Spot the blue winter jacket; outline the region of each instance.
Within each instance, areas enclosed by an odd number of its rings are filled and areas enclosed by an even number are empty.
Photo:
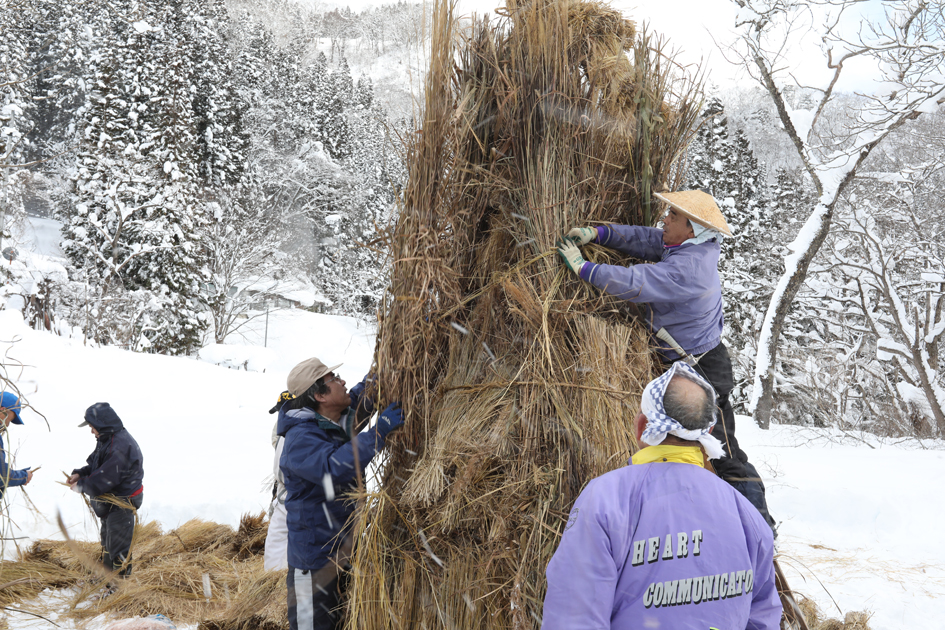
[[[24,469],[14,470],[7,465],[6,452],[2,437],[2,433],[0,433],[0,498],[2,498],[5,490],[8,487],[22,486],[25,483],[28,475],[28,468]]]
[[[591,481],[576,500],[558,547],[546,570],[548,585],[542,618],[542,630],[628,630],[640,628],[661,628],[677,630],[780,630],[781,606],[775,583],[772,532],[758,511],[730,485],[700,465],[670,461],[674,447],[648,447],[634,456],[634,461],[658,448],[649,463],[635,464],[608,473]],[[693,447],[694,461],[702,462],[702,450]]]
[[[279,412],[277,434],[285,438],[280,465],[285,480],[288,539],[288,563],[290,567],[305,570],[317,570],[326,564],[333,551],[351,530],[349,519],[356,506],[345,495],[355,488],[357,479],[354,455],[354,444],[345,430],[309,408],[286,410],[287,402]],[[385,439],[376,426],[367,431],[357,434],[358,466],[362,475],[369,462],[384,445]],[[359,418],[370,415],[373,405],[358,396],[364,387],[355,386],[352,390],[352,406],[343,415],[343,423],[359,408]],[[331,501],[326,495],[326,486],[335,494]]]
[[[720,246],[714,239],[698,244],[685,243],[674,247],[664,247],[661,229],[634,226],[613,225],[599,228],[597,242],[604,246],[655,264],[629,266],[584,263],[580,277],[602,290],[622,299],[645,305],[648,325],[654,333],[663,326],[689,354],[700,354],[718,346],[724,322],[718,265]],[[666,359],[680,358],[664,341],[655,339]]]
[[[110,493],[118,497],[128,497],[136,494],[142,489],[143,475],[143,455],[136,441],[127,430],[118,416],[109,407],[94,418],[86,414],[86,419],[99,433],[95,450],[87,459],[87,465],[71,472],[80,474],[77,484],[80,491],[92,497]]]

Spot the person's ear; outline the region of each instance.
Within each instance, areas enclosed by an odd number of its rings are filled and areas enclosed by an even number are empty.
[[[641,412],[639,412],[633,422],[634,435],[638,444],[642,445],[642,435],[647,425],[647,417]]]

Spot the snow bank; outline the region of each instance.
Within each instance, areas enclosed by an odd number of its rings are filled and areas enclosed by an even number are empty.
[[[268,348],[239,344],[226,345],[222,344],[211,344],[200,349],[198,355],[201,360],[217,365],[233,369],[243,369],[248,371],[265,372],[267,367],[275,360],[275,352]]]

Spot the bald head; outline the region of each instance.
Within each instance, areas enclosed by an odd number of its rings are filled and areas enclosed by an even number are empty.
[[[670,381],[666,389],[663,400],[663,404],[666,414],[678,422],[687,430],[703,430],[715,422],[715,410],[714,392],[707,389],[706,385],[678,373]]]

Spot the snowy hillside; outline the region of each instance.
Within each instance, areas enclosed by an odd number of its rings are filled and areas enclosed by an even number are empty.
[[[24,365],[10,373],[36,410],[24,412],[25,426],[11,426],[7,442],[19,466],[43,466],[26,492],[39,512],[32,512],[19,488],[8,493],[11,516],[20,547],[37,538],[60,537],[54,519],[59,511],[73,536],[94,541],[98,528],[79,497],[58,482],[90,453],[95,443],[87,428],[77,428],[85,408],[96,401],[110,401],[145,453],[145,500],[142,511],[144,520],[158,520],[167,531],[195,516],[236,526],[242,513],[257,513],[268,505],[272,456],[270,435],[274,418],[267,413],[293,364],[311,355],[345,363],[339,371],[351,384],[367,371],[373,349],[372,331],[356,320],[287,310],[270,315],[266,372],[228,369],[197,360],[132,353],[116,349],[83,347],[82,342],[28,329],[17,312],[0,311],[0,334],[8,358]],[[881,443],[871,438],[781,426],[764,433],[742,416],[739,437],[766,480],[772,512],[781,523],[778,552],[793,587],[816,600],[826,615],[841,617],[833,601],[845,612],[862,609],[873,613],[872,630],[939,629],[945,610],[945,549],[928,541],[929,527],[945,518],[945,508],[928,486],[945,475],[945,444],[934,442]],[[262,346],[264,332],[261,321],[246,343]],[[230,356],[247,354],[246,348],[233,347]]]

